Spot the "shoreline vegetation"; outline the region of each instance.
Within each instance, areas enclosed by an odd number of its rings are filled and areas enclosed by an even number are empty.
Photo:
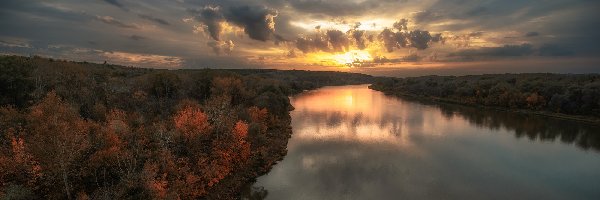
[[[13,199],[237,199],[246,185],[270,170],[272,166],[286,155],[287,142],[291,134],[291,121],[289,113],[293,108],[289,102],[288,96],[325,86],[373,83],[374,77],[362,74],[292,70],[288,71],[253,69],[198,69],[164,70],[126,67],[115,65],[65,61],[38,57],[0,56],[0,197]]]
[[[600,74],[491,74],[489,75],[447,76],[429,76],[402,78],[382,78],[368,88],[390,95],[430,102],[453,104],[525,114],[542,116],[582,122],[595,125],[600,125]]]

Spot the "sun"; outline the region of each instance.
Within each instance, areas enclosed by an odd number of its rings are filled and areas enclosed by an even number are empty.
[[[336,63],[350,67],[358,66],[362,65],[366,62],[368,61],[372,61],[373,59],[369,52],[364,50],[351,50],[349,51],[341,54],[337,54],[333,55],[333,59]]]

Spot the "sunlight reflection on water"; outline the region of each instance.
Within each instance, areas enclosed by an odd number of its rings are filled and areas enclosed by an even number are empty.
[[[600,176],[600,161],[598,128],[578,123],[492,111],[452,106],[428,105],[387,96],[379,92],[368,89],[366,85],[328,87],[294,96],[291,101],[296,110],[291,113],[293,133],[288,145],[288,155],[266,175],[259,178],[254,188],[263,188],[268,192],[267,199],[396,199],[400,198],[417,199],[529,199],[535,198],[552,199],[593,199],[600,196],[600,184],[597,180]]]

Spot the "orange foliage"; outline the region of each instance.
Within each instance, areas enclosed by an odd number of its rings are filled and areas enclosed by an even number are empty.
[[[145,177],[145,184],[147,188],[151,191],[156,198],[163,199],[165,198],[168,190],[168,183],[166,179],[167,173],[160,173],[159,171],[159,167],[157,164],[153,163],[146,163],[143,169]]]
[[[266,120],[268,116],[268,110],[265,108],[261,109],[257,108],[259,107],[253,106],[248,109],[248,112],[250,116],[252,122],[259,123],[264,123]]]
[[[199,107],[195,106],[185,106],[184,108],[178,111],[175,115],[174,119],[175,127],[179,132],[183,133],[188,140],[208,133],[210,129],[210,126],[208,122],[208,117],[201,111]]]
[[[236,155],[235,161],[239,163],[244,163],[249,157],[251,153],[250,150],[250,145],[246,140],[248,133],[248,124],[242,121],[238,121],[235,125],[232,131],[236,139],[237,140],[235,144],[234,149],[237,150]]]
[[[54,92],[50,92],[42,101],[32,107],[27,119],[28,123],[27,129],[28,135],[31,138],[27,146],[30,147],[32,155],[39,161],[41,167],[44,169],[45,179],[49,181],[54,181],[62,185],[67,198],[71,198],[72,185],[71,184],[72,176],[81,172],[79,157],[89,148],[89,142],[88,138],[92,123],[80,118],[78,114],[73,110],[69,104],[63,102]]]
[[[268,116],[268,110],[265,108],[261,109],[257,108],[259,107],[253,106],[248,109],[248,113],[250,116],[252,124],[253,123],[255,123],[259,125],[261,134],[265,134],[267,132],[268,126],[267,122]]]
[[[235,125],[232,131],[237,140],[245,140],[246,136],[247,138],[248,130],[248,124],[242,121],[238,121]]]

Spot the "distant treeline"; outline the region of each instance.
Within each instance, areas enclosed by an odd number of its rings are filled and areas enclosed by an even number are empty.
[[[403,78],[389,78],[381,79],[370,88],[381,91],[387,94],[423,98],[431,100],[449,102],[470,105],[477,105],[508,109],[529,110],[537,113],[598,122],[600,115],[600,74],[491,74],[489,75],[452,76],[430,76]],[[574,115],[586,117],[569,117]]]
[[[267,171],[286,154],[287,141],[291,134],[289,111],[293,109],[287,96],[306,90],[328,85],[360,84],[372,82],[374,77],[358,74],[330,72],[259,70],[158,70],[79,62],[60,61],[37,57],[0,56],[0,199],[194,199],[199,198],[222,199],[236,198],[244,184]]]

